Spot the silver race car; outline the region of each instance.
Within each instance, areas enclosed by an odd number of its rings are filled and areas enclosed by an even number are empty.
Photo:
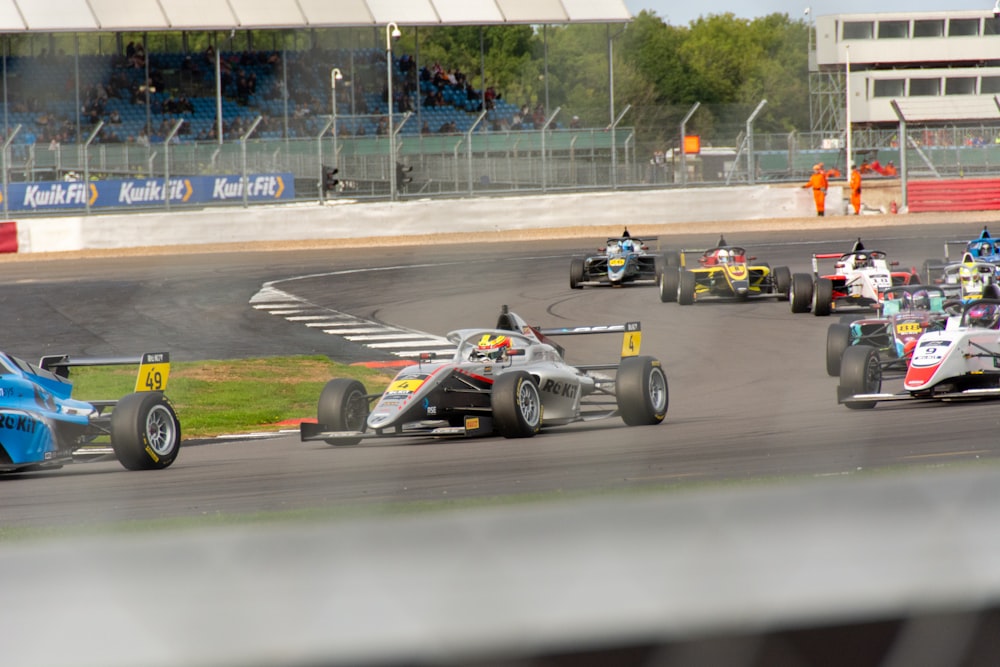
[[[299,431],[302,441],[324,441],[333,445],[354,445],[366,438],[399,436],[464,437],[498,435],[508,438],[532,437],[542,429],[582,421],[619,416],[628,426],[661,424],[668,409],[668,382],[660,361],[650,356],[640,356],[641,327],[637,321],[618,325],[559,328],[534,328],[504,305],[495,328],[455,330],[447,335],[457,348],[451,360],[435,362],[429,355],[398,373],[383,394],[368,394],[361,381],[340,378],[329,381],[318,399],[318,424],[303,423]],[[621,358],[613,363],[572,366],[564,361],[562,348],[550,339],[555,336],[618,333],[623,335]]]

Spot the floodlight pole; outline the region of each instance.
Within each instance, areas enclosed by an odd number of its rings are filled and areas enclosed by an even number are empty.
[[[751,186],[755,184],[754,161],[753,136],[753,122],[758,114],[767,103],[767,99],[763,99],[758,105],[746,121],[747,139],[747,155],[748,177],[748,182]]]
[[[849,45],[845,45],[846,75],[845,85],[846,97],[845,103],[846,139],[846,160],[845,171],[849,177],[852,167],[852,127],[851,104],[851,87],[850,83],[851,67]]]
[[[890,104],[899,121],[899,128],[900,164],[899,170],[901,179],[901,204],[904,209],[908,208],[907,166],[907,161],[906,157],[907,149],[906,119],[896,99],[891,99]]]
[[[686,187],[687,183],[686,154],[685,144],[686,134],[686,124],[691,117],[700,106],[700,102],[696,102],[691,108],[683,119],[680,125],[681,169],[681,183],[682,187]]]
[[[7,217],[8,209],[9,164],[10,146],[19,132],[22,128],[22,124],[17,124],[7,137],[2,146],[3,170],[3,207],[4,217]]]
[[[337,134],[337,110],[336,87],[336,81],[344,79],[340,69],[335,67],[331,71],[331,112],[333,140],[333,167],[338,168]]]
[[[248,193],[249,185],[246,148],[248,139],[254,132],[263,119],[259,114],[251,125],[240,139],[242,160],[242,184],[243,204],[245,209],[249,206],[248,198]]]
[[[84,167],[84,193],[86,214],[90,214],[90,198],[88,190],[89,188],[89,160],[88,151],[90,145],[98,135],[104,124],[102,119],[88,137],[82,147]]]
[[[393,76],[392,39],[397,39],[402,35],[396,22],[391,22],[386,25],[387,95],[388,119],[389,155],[390,201],[396,201],[396,159],[393,111]]]

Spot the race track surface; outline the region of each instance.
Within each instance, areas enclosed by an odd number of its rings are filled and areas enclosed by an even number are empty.
[[[250,305],[255,295],[268,285],[318,308],[441,337],[451,329],[493,323],[503,303],[534,324],[549,327],[642,321],[642,353],[657,356],[665,365],[670,389],[669,413],[662,426],[627,428],[618,419],[548,431],[529,440],[417,441],[381,440],[346,449],[298,441],[297,435],[243,441],[234,439],[185,447],[170,470],[129,474],[114,461],[0,478],[1,525],[6,528],[37,528],[149,519],[197,519],[354,508],[421,501],[489,500],[498,497],[538,494],[572,499],[619,491],[728,492],[761,486],[827,489],[838,480],[877,481],[909,473],[933,476],[938,469],[995,473],[999,451],[997,403],[933,405],[897,404],[853,412],[835,403],[836,380],[825,373],[826,329],[836,319],[791,313],[787,302],[662,304],[654,287],[569,289],[569,258],[594,252],[604,238],[589,238],[489,244],[255,252],[0,263],[1,302],[8,316],[3,349],[27,359],[62,352],[86,355],[130,354],[167,348],[176,361],[317,353],[345,362],[391,359],[392,353],[338,337]],[[857,234],[828,231],[766,232],[726,230],[727,242],[746,246],[759,260],[807,273],[812,252],[847,251]],[[908,268],[941,256],[944,240],[975,237],[980,225],[867,229],[862,240]],[[615,361],[621,340],[614,335],[561,338],[571,364]],[[660,250],[714,246],[718,232],[663,234],[651,244]]]

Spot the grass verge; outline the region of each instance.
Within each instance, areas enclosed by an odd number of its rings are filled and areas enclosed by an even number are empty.
[[[172,362],[165,395],[171,400],[177,413],[185,440],[224,434],[287,429],[289,420],[315,419],[317,400],[326,382],[335,377],[360,379],[370,393],[380,393],[387,385],[396,371],[346,365],[333,362],[324,356],[293,356],[219,361]],[[82,400],[118,399],[134,390],[137,369],[127,366],[73,368],[71,378],[74,384],[73,397]]]

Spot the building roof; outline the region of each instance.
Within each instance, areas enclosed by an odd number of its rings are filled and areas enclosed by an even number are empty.
[[[527,24],[602,23],[628,22],[633,18],[621,0],[299,0],[293,3],[276,0],[94,0],[0,0],[0,33],[25,33],[121,31],[229,30],[379,26],[394,22],[402,26]]]

